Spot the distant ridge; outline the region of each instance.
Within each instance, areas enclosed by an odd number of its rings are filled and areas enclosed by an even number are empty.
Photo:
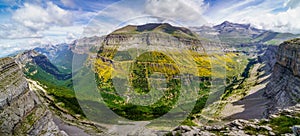
[[[176,37],[181,37],[181,36],[185,37],[196,38],[197,36],[198,35],[192,32],[192,31],[187,28],[174,26],[168,23],[148,23],[150,24],[140,25],[129,25],[119,29],[111,33],[114,34],[136,34],[148,32],[157,32],[164,33],[172,35]]]
[[[243,44],[254,43],[265,44],[274,45],[278,45],[284,41],[300,37],[300,36],[299,34],[285,33],[276,32],[268,30],[259,29],[254,27],[250,24],[245,24],[233,23],[228,21],[224,21],[223,23],[211,27],[207,26],[195,27],[191,27],[190,29],[200,35],[209,39],[211,38],[209,37],[218,37],[217,39],[221,40],[223,42],[236,45]]]

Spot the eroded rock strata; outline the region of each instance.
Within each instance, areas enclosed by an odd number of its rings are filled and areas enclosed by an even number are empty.
[[[13,58],[4,58],[0,60],[0,121],[0,135],[67,135],[62,131],[60,131],[53,121],[52,117],[52,113],[41,103],[38,97],[34,92],[29,89],[28,83],[23,75],[23,73],[19,66]]]
[[[283,43],[279,46],[277,55],[276,56],[276,64],[275,64],[271,80],[269,84],[267,85],[266,90],[266,95],[273,101],[271,104],[271,111],[275,111],[278,109],[280,109],[295,105],[300,102],[300,39],[295,39]]]

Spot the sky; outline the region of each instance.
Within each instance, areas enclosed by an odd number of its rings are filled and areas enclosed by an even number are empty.
[[[300,33],[300,0],[120,0],[55,0],[51,1],[45,0],[19,0],[15,1],[9,0],[0,0],[0,57],[6,56],[15,52],[34,48],[42,45],[64,43],[69,43],[77,39],[85,36],[102,35],[109,33],[115,29],[128,24],[141,24],[151,22],[170,22],[177,25],[187,26],[216,25],[226,21],[249,24],[258,28],[281,32]]]

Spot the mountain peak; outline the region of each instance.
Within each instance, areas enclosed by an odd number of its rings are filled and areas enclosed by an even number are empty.
[[[220,24],[226,25],[231,24],[235,24],[228,21],[224,21],[224,22]]]
[[[168,23],[147,23],[149,24],[139,25],[129,25],[119,29],[113,32],[112,34],[136,34],[148,32],[163,33],[171,35],[177,37],[185,37],[194,38],[197,36],[192,31],[186,28],[182,27],[174,26]]]
[[[214,28],[218,28],[231,27],[236,27],[248,29],[252,27],[251,26],[250,24],[244,24],[234,23],[227,21],[225,21],[219,25],[214,26]]]

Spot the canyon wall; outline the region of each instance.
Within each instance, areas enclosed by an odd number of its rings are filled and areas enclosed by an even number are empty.
[[[66,135],[64,132],[59,130],[59,129],[53,121],[52,117],[52,113],[41,103],[36,93],[30,90],[28,83],[24,76],[22,71],[17,63],[16,63],[14,58],[2,58],[0,61],[0,135]]]
[[[285,108],[291,106],[293,106],[300,102],[300,39],[296,39],[288,41],[287,41],[283,43],[279,46],[278,51],[276,55],[276,61],[271,79],[271,80],[268,85],[267,85],[265,94],[271,99],[272,99],[272,103],[270,105],[273,110]]]

